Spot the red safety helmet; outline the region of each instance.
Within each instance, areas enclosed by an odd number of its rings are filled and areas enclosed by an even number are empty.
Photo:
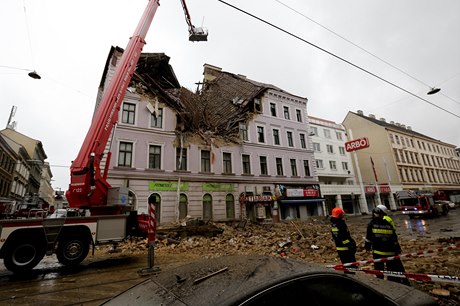
[[[345,212],[341,208],[337,207],[332,210],[332,217],[336,218],[340,218],[344,216]]]

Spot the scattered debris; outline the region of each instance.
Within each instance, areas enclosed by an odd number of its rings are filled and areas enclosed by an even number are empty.
[[[435,295],[442,296],[450,296],[450,291],[445,289],[440,288],[436,288],[432,290],[431,289],[431,293]]]
[[[226,268],[223,268],[217,271],[200,278],[196,279],[193,283],[193,284],[197,284],[213,276],[226,271],[228,270],[228,267],[224,267]]]

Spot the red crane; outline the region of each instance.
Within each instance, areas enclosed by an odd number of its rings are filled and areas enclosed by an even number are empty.
[[[70,169],[70,181],[69,188],[66,193],[66,197],[71,208],[92,208],[92,214],[103,214],[107,212],[107,202],[108,192],[111,187],[107,180],[107,170],[110,160],[110,151],[107,157],[106,168],[102,176],[100,166],[106,145],[118,118],[119,110],[141,54],[145,42],[145,38],[159,4],[159,0],[149,0],[146,8],[133,35],[130,39],[112,78],[104,93],[81,148],[76,158],[72,163]],[[185,0],[181,0],[189,30],[189,41],[206,41],[208,33],[202,28],[196,28],[192,25],[190,16],[186,7]]]

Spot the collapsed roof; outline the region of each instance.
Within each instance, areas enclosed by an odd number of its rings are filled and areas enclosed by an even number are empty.
[[[143,53],[140,57],[136,72],[131,82],[131,86],[135,88],[138,94],[148,96],[149,100],[159,100],[177,111],[178,124],[176,129],[177,133],[183,133],[188,136],[197,135],[207,142],[213,137],[215,145],[217,139],[227,143],[240,143],[239,132],[240,123],[247,123],[256,113],[256,107],[254,101],[260,98],[267,89],[281,90],[271,85],[260,83],[250,80],[245,77],[222,71],[211,71],[212,78],[207,79],[205,70],[205,79],[201,90],[195,93],[179,85],[172,68],[169,64],[169,57],[162,53]]]

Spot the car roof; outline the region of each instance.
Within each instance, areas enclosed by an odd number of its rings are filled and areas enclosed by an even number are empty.
[[[413,288],[389,281],[378,279],[370,275],[351,275],[315,264],[280,257],[257,255],[231,255],[212,258],[208,258],[171,269],[153,276],[140,284],[114,297],[102,305],[141,305],[145,304],[156,305],[217,305],[221,306],[230,305],[258,305],[251,302],[266,295],[270,295],[272,291],[283,300],[285,306],[292,299],[314,299],[321,295],[326,299],[338,299],[340,295],[334,296],[331,292],[342,292],[344,299],[353,297],[352,293],[347,293],[349,288],[356,291],[358,295],[368,296],[367,302],[372,301],[372,306],[383,305],[437,305],[433,298],[426,294]],[[340,305],[354,304],[340,301]],[[316,292],[309,295],[303,292]],[[359,305],[367,305],[362,303],[355,303]],[[295,290],[290,290],[290,285]],[[347,289],[341,290],[341,286]]]

